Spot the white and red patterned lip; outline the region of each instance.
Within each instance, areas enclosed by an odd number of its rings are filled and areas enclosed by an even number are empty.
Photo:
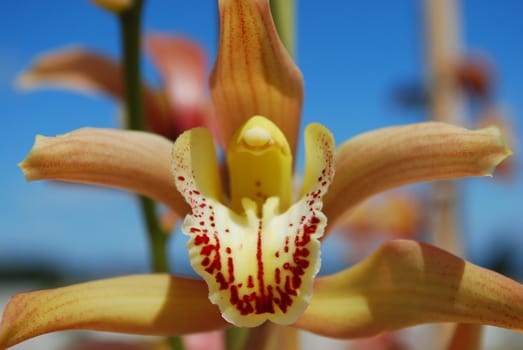
[[[250,198],[244,197],[241,202],[243,209],[241,213],[230,209],[214,197],[208,195],[209,191],[198,188],[198,183],[207,183],[200,178],[198,162],[206,162],[206,156],[201,159],[194,159],[198,155],[190,150],[190,131],[181,136],[173,148],[174,160],[174,174],[176,186],[191,207],[193,213],[186,217],[182,229],[190,238],[187,245],[193,269],[208,283],[210,300],[219,306],[224,318],[237,326],[250,327],[259,325],[267,320],[280,324],[291,324],[304,312],[311,298],[314,278],[320,267],[320,239],[327,221],[321,211],[322,199],[333,176],[333,141],[329,131],[315,123],[313,132],[307,132],[306,141],[313,144],[308,145],[311,168],[306,172],[307,192],[284,212],[279,212],[279,197],[268,197],[260,208],[257,202]],[[312,175],[315,181],[310,181]]]

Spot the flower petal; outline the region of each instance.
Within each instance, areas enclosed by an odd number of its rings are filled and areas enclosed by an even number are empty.
[[[87,92],[102,92],[120,100],[123,95],[122,72],[117,63],[105,56],[79,48],[64,48],[41,55],[32,65],[28,70],[18,77],[17,83],[20,88],[35,88],[47,84],[61,86]]]
[[[161,34],[150,34],[145,37],[146,48],[163,80],[166,95],[171,107],[176,126],[179,134],[184,131],[199,126],[204,126],[207,98],[205,94],[207,79],[206,73],[207,65],[205,52],[197,43],[181,37]]]
[[[324,212],[329,219],[330,227],[348,210],[365,198],[387,189],[417,182],[474,176],[489,175],[499,163],[511,153],[496,128],[487,128],[474,131],[443,123],[428,122],[404,126],[386,128],[366,133],[349,140],[340,146],[336,158],[336,175],[324,201]]]
[[[39,87],[43,85],[55,85],[83,92],[94,92],[106,94],[119,101],[123,100],[124,94],[123,80],[121,67],[114,61],[106,56],[79,48],[65,48],[44,54],[36,60],[28,70],[18,77],[17,84],[21,89],[30,89]],[[152,131],[162,133],[151,122],[163,115],[165,111],[160,100],[150,88],[145,85],[143,87],[145,109],[148,120],[148,126]]]
[[[149,197],[164,203],[182,217],[189,209],[176,189],[173,182],[170,168],[172,143],[163,137],[148,133],[142,132],[105,129],[83,128],[61,136],[53,137],[37,136],[35,143],[30,153],[20,165],[28,181],[41,180],[62,180],[70,182],[95,184],[126,189]]]
[[[249,118],[255,115],[263,115],[275,123],[287,137],[293,154],[295,154],[303,96],[303,80],[301,74],[279,39],[271,15],[268,0],[219,0],[221,30],[218,56],[210,80],[211,91],[221,130],[222,142],[227,147],[235,131]]]
[[[6,307],[0,327],[0,348],[6,348],[33,337],[50,332],[61,330],[82,329],[154,335],[172,335],[206,331],[226,327],[227,323],[221,318],[217,308],[208,302],[206,297],[207,291],[205,285],[202,281],[174,277],[163,274],[156,275],[136,275],[88,282],[55,289],[25,293],[14,296]]]
[[[187,246],[192,265],[195,271],[203,277],[208,284],[210,300],[219,306],[224,318],[237,326],[246,327],[258,326],[267,320],[283,325],[293,323],[306,308],[311,297],[313,280],[320,267],[319,250],[319,241],[327,220],[321,212],[322,203],[321,198],[329,184],[333,169],[320,169],[320,165],[333,167],[333,140],[329,132],[318,124],[310,129],[308,140],[319,149],[314,149],[311,174],[318,172],[324,176],[324,180],[311,181],[307,187],[309,191],[296,203],[282,213],[279,206],[279,198],[275,196],[269,197],[261,204],[248,197],[242,199],[243,210],[237,212],[230,209],[218,200],[214,190],[220,182],[214,178],[218,173],[216,164],[209,166],[215,157],[209,132],[204,129],[194,129],[181,135],[173,147],[173,171],[177,187],[191,207],[193,213],[186,217],[181,231],[190,236]],[[249,146],[265,145],[267,129],[248,136],[252,142]],[[247,172],[242,175],[240,166],[235,178],[252,176]],[[202,146],[202,141],[210,146]],[[314,159],[324,156],[324,160]],[[260,157],[266,156],[262,151]]]
[[[334,138],[330,131],[318,123],[312,123],[307,126],[304,133],[305,145],[305,157],[306,161],[301,194],[302,196],[313,191],[317,188],[321,188],[323,192],[319,193],[317,197],[323,197],[328,187],[333,181],[335,169],[334,166],[334,152],[335,154]]]
[[[523,285],[497,273],[474,265],[433,246],[413,241],[397,240],[385,243],[374,254],[355,266],[337,274],[318,279],[316,283],[313,298],[309,307],[295,325],[321,335],[343,338],[372,336],[384,332],[423,323],[452,322],[484,324],[519,330],[523,330]]]
[[[192,199],[194,195],[207,197],[215,201],[219,202],[223,201],[223,193],[221,185],[221,178],[215,149],[211,133],[205,128],[195,128],[182,133],[176,140],[172,148],[172,172],[177,189],[192,208],[193,204]]]

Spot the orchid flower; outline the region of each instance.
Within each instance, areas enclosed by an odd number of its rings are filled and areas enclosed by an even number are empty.
[[[198,44],[182,37],[156,33],[145,35],[145,48],[162,79],[163,88],[160,92],[144,83],[142,87],[145,104],[146,123],[148,130],[174,140],[182,131],[199,126],[215,127],[212,124],[212,109],[206,95],[205,84],[206,79],[205,75],[207,63],[205,52]],[[80,91],[106,94],[119,102],[123,99],[122,70],[119,64],[108,57],[82,48],[73,47],[48,52],[37,59],[30,68],[17,79],[18,86],[24,89],[32,89],[47,85],[64,87]]]
[[[433,246],[410,240],[393,240],[385,243],[361,262],[334,275],[318,277],[321,241],[332,231],[339,219],[364,199],[387,189],[415,182],[491,174],[496,165],[511,154],[496,128],[473,131],[440,123],[425,123],[394,127],[368,132],[344,142],[336,149],[332,134],[322,125],[314,123],[307,127],[304,135],[306,162],[301,192],[292,194],[293,160],[297,142],[303,90],[301,75],[279,40],[273,24],[267,0],[219,0],[221,30],[218,55],[210,82],[222,144],[226,149],[229,178],[228,190],[222,187],[212,133],[203,127],[184,132],[174,143],[161,136],[146,132],[96,129],[81,129],[59,137],[37,137],[34,147],[21,165],[27,180],[56,179],[124,188],[162,202],[181,216],[186,215],[182,230],[189,236],[188,248],[192,266],[203,280],[160,274],[136,275],[92,281],[54,289],[18,294],[7,304],[0,327],[0,348],[5,348],[41,334],[58,330],[81,329],[162,335],[192,333],[237,326],[254,327],[267,322],[292,326],[325,336],[341,338],[365,337],[422,323],[449,322],[487,324],[523,330],[523,285],[494,272],[482,268]]]

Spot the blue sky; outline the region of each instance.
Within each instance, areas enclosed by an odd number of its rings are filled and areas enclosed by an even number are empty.
[[[2,173],[0,209],[0,262],[46,262],[68,271],[82,270],[91,265],[97,275],[109,274],[106,270],[124,272],[147,271],[147,250],[138,208],[133,196],[118,191],[40,183],[27,184],[16,164],[22,160],[30,149],[36,134],[52,136],[86,126],[101,127],[117,127],[118,107],[113,101],[101,96],[88,96],[56,89],[21,92],[14,89],[13,80],[42,52],[74,45],[87,47],[117,58],[119,54],[118,27],[114,18],[86,1],[55,0],[51,2],[31,0],[23,2],[11,1],[4,4],[0,16],[0,101],[3,125],[0,143],[0,165]],[[423,34],[420,1],[407,0],[387,1],[366,0],[354,1],[330,0],[326,1],[301,1],[298,5],[298,26],[297,61],[306,79],[303,124],[318,120],[334,131],[338,143],[361,132],[381,127],[426,120],[426,111],[404,111],[391,102],[392,89],[403,82],[422,81],[425,76]],[[523,87],[523,22],[518,18],[523,6],[519,0],[495,2],[485,0],[461,1],[462,37],[465,52],[487,56],[494,64],[496,75],[496,101],[509,112],[517,134],[522,135]],[[463,222],[471,259],[480,263],[485,261],[490,246],[498,238],[522,247],[521,233],[522,227],[523,182],[520,165],[516,178],[510,183],[484,178],[463,181]],[[144,17],[144,32],[159,31],[185,35],[201,43],[210,54],[210,65],[216,53],[217,42],[216,3],[210,0],[186,1],[165,1],[151,0],[146,2]],[[177,270],[187,267],[183,247],[176,236],[172,248]],[[149,62],[144,61],[144,75],[152,84],[159,81]],[[523,159],[516,153],[519,165]]]

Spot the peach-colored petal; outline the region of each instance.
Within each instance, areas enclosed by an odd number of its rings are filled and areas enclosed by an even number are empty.
[[[317,279],[311,304],[295,325],[321,335],[344,338],[369,336],[418,324],[444,322],[486,324],[523,331],[523,285],[497,273],[474,265],[433,246],[413,241],[403,240],[393,240],[384,244],[371,256],[351,268],[334,275]]]
[[[298,135],[303,94],[303,78],[279,39],[272,20],[268,0],[220,0],[220,39],[218,55],[210,81],[211,91],[217,114],[223,143],[227,146],[233,134],[246,120],[255,115],[261,115],[273,121],[285,133],[294,154]]]
[[[136,275],[88,282],[55,289],[18,294],[12,298],[5,309],[0,327],[0,348],[5,348],[42,334],[60,330],[83,329],[153,335],[172,335],[206,331],[227,327],[227,323],[221,318],[217,308],[208,301],[206,284],[202,281],[174,277],[164,274],[156,275]]]
[[[181,37],[162,34],[150,34],[145,37],[146,48],[162,78],[167,99],[170,105],[172,115],[162,122],[175,126],[177,134],[189,129],[200,126],[206,126],[207,98],[205,94],[207,79],[206,73],[207,63],[205,52],[197,43]]]
[[[48,85],[59,86],[83,92],[93,92],[106,94],[119,101],[123,100],[124,92],[122,70],[119,64],[113,60],[103,55],[80,48],[65,48],[46,53],[39,57],[30,68],[18,77],[17,84],[21,89],[30,89]],[[158,96],[147,86],[143,85],[144,102],[147,119],[161,118],[165,111]],[[162,133],[157,130],[147,123],[153,132]]]
[[[474,324],[458,324],[455,329],[454,333],[446,350],[481,350],[482,330],[483,329],[482,325]]]
[[[365,198],[390,188],[417,182],[475,176],[490,175],[496,166],[511,153],[496,128],[487,128],[474,131],[443,123],[429,122],[410,125],[386,128],[362,134],[347,141],[339,147],[336,159],[336,176],[324,200],[324,211],[328,218],[330,227],[344,213]]]
[[[122,72],[120,66],[113,60],[103,55],[80,48],[73,47],[60,49],[46,53],[37,58],[32,64],[30,68],[19,76],[17,82],[18,86],[25,89],[37,88],[43,85],[53,85],[88,92],[100,92],[105,93],[117,99],[122,99],[123,93]]]
[[[164,203],[180,216],[185,215],[188,211],[187,205],[176,189],[171,174],[171,151],[172,143],[163,137],[148,133],[142,132],[106,129],[83,128],[61,136],[53,137],[37,136],[35,143],[30,153],[20,165],[28,181],[41,180],[62,180],[70,182],[87,183],[126,189],[149,197]]]

